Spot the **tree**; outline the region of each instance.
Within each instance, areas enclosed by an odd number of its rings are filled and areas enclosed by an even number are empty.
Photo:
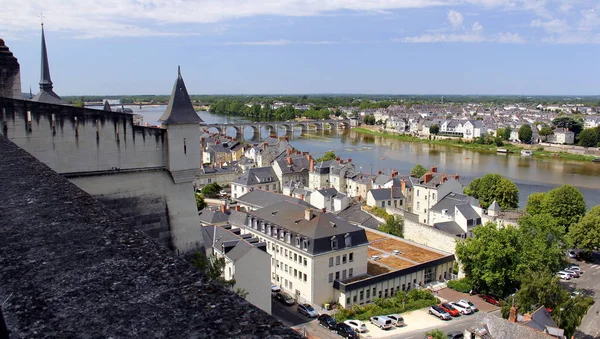
[[[530,125],[526,124],[520,127],[518,133],[519,140],[524,143],[530,143],[532,138],[533,133]]]
[[[553,134],[554,133],[551,127],[547,126],[543,126],[539,132],[539,135],[545,137]]]
[[[439,125],[435,124],[429,127],[429,131],[431,135],[432,134],[437,135],[439,133],[440,129]]]
[[[473,180],[468,187],[464,188],[464,193],[478,199],[482,207],[487,208],[495,199],[502,209],[518,207],[519,195],[518,189],[512,181],[497,174],[486,174],[484,177]]]
[[[445,333],[441,330],[437,329],[433,330],[432,330],[425,333],[425,338],[430,339],[428,338],[435,339],[447,339],[447,337]]]
[[[395,236],[402,237],[403,237],[403,232],[404,222],[402,218],[394,215],[395,216],[388,216],[385,223],[380,225],[378,228],[381,231]]]
[[[504,146],[504,143],[502,138],[498,136],[494,138],[494,143],[495,143],[497,147],[501,147]]]
[[[201,192],[204,196],[205,197],[212,198],[216,198],[219,194],[222,189],[222,187],[217,183],[211,183],[202,188]]]
[[[201,252],[196,252],[194,256],[191,261],[193,266],[205,274],[209,280],[214,281],[220,284],[230,288],[234,286],[236,282],[235,279],[227,280],[223,277],[224,271],[226,264],[224,257],[207,256]]]
[[[542,213],[542,203],[545,198],[547,194],[548,193],[541,192],[537,192],[530,195],[529,195],[527,203],[525,209],[526,212],[531,215],[534,215]]]
[[[523,313],[532,312],[542,305],[553,310],[559,305],[567,301],[570,297],[569,293],[563,288],[555,274],[548,272],[530,271],[525,274],[521,287],[515,295],[514,302],[519,306],[519,311]]]
[[[584,147],[596,147],[598,143],[599,142],[597,132],[595,129],[584,129],[579,135],[579,144]]]
[[[513,129],[507,126],[503,130],[503,134],[502,136],[504,140],[510,140],[511,133]]]
[[[516,287],[518,286],[517,265],[520,259],[519,232],[515,227],[511,226],[499,229],[495,223],[488,223],[485,225],[479,226],[473,229],[473,237],[457,243],[456,248],[456,254],[462,265],[464,271],[475,287],[482,292],[490,292],[500,296],[506,295]]]
[[[318,162],[328,161],[336,159],[337,156],[336,155],[333,151],[328,151],[321,157],[316,159],[317,163]]]
[[[561,269],[566,258],[564,244],[564,229],[557,219],[547,214],[539,214],[535,215],[527,215],[518,220],[519,227],[520,255],[522,258],[517,266],[517,275],[522,276],[531,271],[544,271],[552,274]]]
[[[427,169],[425,169],[422,165],[418,164],[416,165],[415,165],[411,171],[411,176],[420,178],[422,176],[426,173],[427,173]]]
[[[556,128],[564,128],[568,129],[577,135],[583,130],[583,122],[581,121],[568,116],[560,116],[562,117],[555,118],[552,122],[553,126]]]
[[[594,207],[577,223],[571,226],[568,233],[567,238],[572,247],[580,249],[590,253],[596,247],[600,247],[600,205]]]
[[[206,202],[205,204],[204,197],[200,194],[196,193],[195,196],[196,203],[197,207],[198,212],[206,207]]]
[[[570,226],[578,222],[581,217],[586,213],[586,206],[584,198],[580,191],[574,187],[569,185],[564,185],[548,192],[544,198],[541,207],[542,213],[546,213],[557,219],[559,223],[564,229],[566,231],[568,231]]]

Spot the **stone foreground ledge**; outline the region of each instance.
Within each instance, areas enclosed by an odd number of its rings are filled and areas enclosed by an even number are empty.
[[[116,214],[5,138],[0,137],[0,303],[12,293],[2,310],[12,338],[48,337],[127,338],[301,338],[298,334],[275,319],[224,288],[207,282],[202,275],[187,263],[153,241],[139,230],[133,229]]]

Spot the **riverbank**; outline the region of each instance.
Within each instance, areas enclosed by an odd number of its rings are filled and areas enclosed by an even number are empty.
[[[521,150],[526,149],[525,147],[515,145],[506,142],[503,146],[499,147],[494,144],[480,144],[473,142],[466,142],[462,140],[452,139],[445,139],[431,140],[403,134],[392,134],[392,133],[376,131],[371,129],[360,127],[356,127],[351,129],[359,133],[390,138],[402,141],[411,142],[423,143],[456,147],[487,152],[497,152],[498,148],[506,149],[511,153],[520,153]],[[559,159],[579,161],[590,162],[594,160],[595,156],[590,156],[565,152],[555,152],[547,151],[542,147],[532,149],[534,158],[544,158]]]

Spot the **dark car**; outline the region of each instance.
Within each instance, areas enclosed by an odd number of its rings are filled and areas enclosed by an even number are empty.
[[[336,330],[336,322],[330,315],[326,314],[321,314],[317,319],[320,325],[330,330]]]
[[[314,308],[309,304],[298,304],[297,309],[297,310],[299,313],[311,318],[317,317],[319,315],[318,314]]]
[[[460,316],[460,312],[451,305],[448,303],[443,303],[439,305],[442,309],[452,316],[455,317],[456,317]]]
[[[335,330],[336,333],[342,337],[352,339],[358,339],[359,337],[357,333],[348,325],[344,323],[337,323]]]
[[[278,292],[280,293],[276,293],[274,297],[277,301],[285,305],[293,305],[295,304],[295,300],[288,294],[284,292]]]
[[[500,303],[498,298],[492,295],[488,294],[481,295],[481,297],[484,301],[485,301],[493,305],[498,306],[499,306]]]
[[[462,339],[464,338],[464,334],[462,332],[454,331],[452,332],[448,332],[447,334],[447,338],[450,339]]]

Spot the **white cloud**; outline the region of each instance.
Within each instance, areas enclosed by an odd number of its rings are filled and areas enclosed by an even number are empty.
[[[456,11],[452,10],[450,10],[447,15],[447,19],[455,30],[459,28],[462,27],[464,19],[462,14]]]
[[[497,41],[501,43],[510,43],[517,44],[523,43],[527,42],[521,37],[519,33],[507,33],[503,32],[498,35]]]
[[[561,33],[569,30],[569,26],[567,22],[563,20],[558,19],[554,19],[549,21],[543,21],[536,19],[531,22],[530,26],[544,29],[548,33]]]
[[[581,11],[582,18],[579,22],[579,29],[587,31],[593,30],[595,28],[600,26],[600,18],[594,9],[589,9],[591,10],[585,10]]]
[[[256,41],[232,42],[225,43],[225,45],[241,45],[260,46],[278,46],[287,45],[291,44],[291,41],[287,40],[281,39],[280,40],[276,40]]]
[[[479,35],[483,31],[483,27],[477,20],[472,26],[472,30],[473,34]]]

